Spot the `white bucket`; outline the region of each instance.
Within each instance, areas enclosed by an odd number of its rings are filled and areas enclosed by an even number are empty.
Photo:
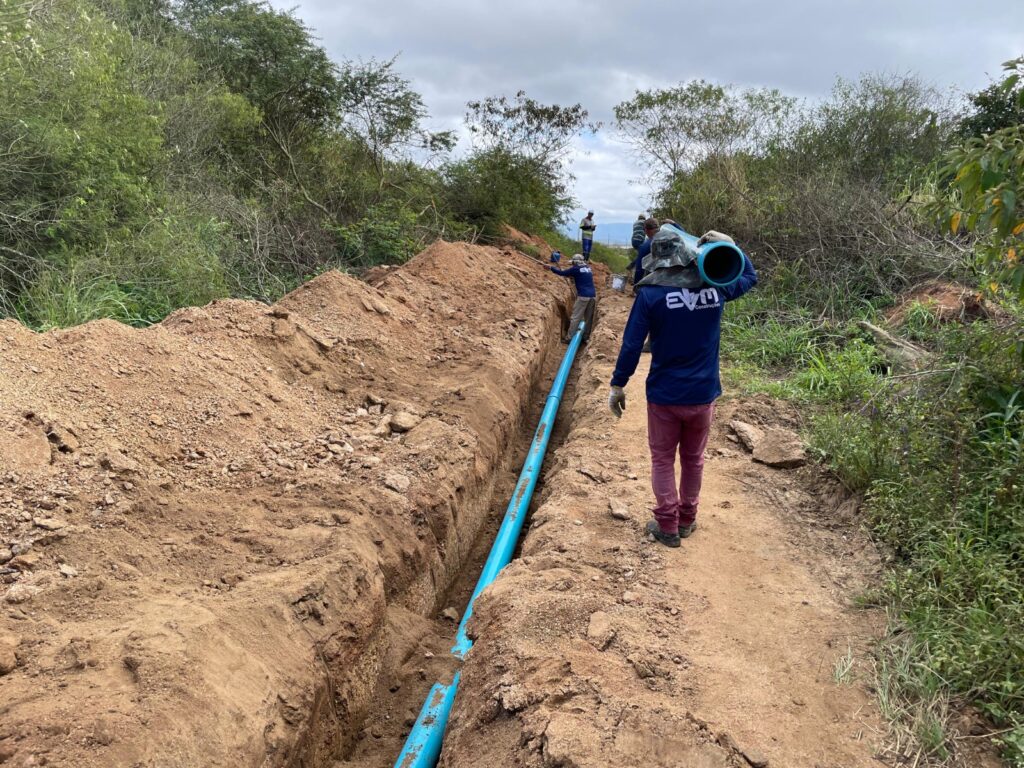
[[[613,290],[620,292],[624,292],[626,288],[626,276],[616,274],[611,276],[611,286]]]

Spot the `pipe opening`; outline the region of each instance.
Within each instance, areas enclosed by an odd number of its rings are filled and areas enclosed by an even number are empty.
[[[726,286],[737,280],[742,273],[744,266],[743,257],[738,249],[727,243],[717,243],[709,246],[703,255],[702,270],[707,281],[713,285]]]

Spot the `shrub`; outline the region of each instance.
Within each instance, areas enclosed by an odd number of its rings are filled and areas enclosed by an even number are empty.
[[[1022,364],[1005,356],[1006,336],[1013,331],[984,322],[944,333],[937,371],[953,370],[882,391],[871,409],[855,415],[838,409],[814,421],[814,440],[850,487],[867,489],[866,511],[876,535],[891,547],[898,559],[887,580],[883,594],[898,612],[898,625],[912,632],[915,663],[930,671],[931,685],[951,696],[974,701],[1001,725],[1019,728],[1024,721],[1024,583],[1020,563],[1024,553],[1024,459],[1024,393]],[[1007,740],[1008,750],[1019,741],[1019,734]],[[918,675],[908,685],[922,685]]]
[[[403,263],[413,256],[423,244],[415,237],[417,220],[414,213],[400,206],[382,205],[371,208],[365,217],[352,224],[338,229],[339,257],[342,265],[365,268],[386,263]]]

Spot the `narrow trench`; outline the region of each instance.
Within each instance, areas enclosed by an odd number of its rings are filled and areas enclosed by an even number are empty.
[[[464,566],[450,588],[438,599],[438,610],[433,616],[421,617],[410,615],[394,617],[388,631],[393,640],[386,665],[358,738],[348,755],[329,764],[329,768],[392,768],[431,686],[440,680],[449,681],[458,664],[449,651],[454,642],[459,620],[471,596],[502,520],[527,454],[554,378],[566,350],[565,345],[557,345],[548,352],[538,383],[523,410],[518,431],[508,444],[504,460],[498,469],[487,513]],[[548,448],[548,455],[564,441],[569,429],[568,421],[577,380],[578,362],[568,380]],[[537,484],[530,510],[543,495],[544,473]],[[455,620],[443,615],[451,608],[459,615]]]

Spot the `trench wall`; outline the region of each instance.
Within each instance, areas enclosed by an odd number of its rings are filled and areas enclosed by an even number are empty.
[[[0,639],[14,651],[15,668],[0,678],[0,760],[83,766],[311,766],[328,764],[354,740],[388,648],[388,607],[427,613],[461,567],[486,511],[490,485],[550,348],[555,350],[570,291],[545,266],[515,251],[438,242],[400,269],[378,270],[369,284],[335,273],[319,276],[272,306],[232,300],[178,312],[144,331],[104,321],[38,335],[10,322],[0,322],[0,533],[12,556],[1,568]]]

